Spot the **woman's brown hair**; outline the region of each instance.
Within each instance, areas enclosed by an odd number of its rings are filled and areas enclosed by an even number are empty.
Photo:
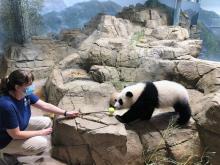
[[[17,85],[21,86],[25,84],[27,84],[34,81],[34,77],[32,73],[30,72],[32,71],[17,69],[19,70],[16,70],[12,72],[11,73],[8,77],[2,78],[0,84],[0,92],[4,93],[8,93],[8,91],[13,90],[15,90],[15,85]]]

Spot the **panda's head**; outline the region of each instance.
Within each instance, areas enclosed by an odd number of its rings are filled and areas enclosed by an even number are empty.
[[[115,102],[114,107],[117,109],[121,109],[128,108],[133,104],[132,100],[133,94],[131,91],[127,91],[126,93],[122,93],[122,92],[119,94],[117,98],[115,98]]]
[[[119,94],[120,93],[116,91],[112,93],[110,97],[109,104],[111,107],[114,107],[115,102]]]
[[[114,106],[116,109],[120,109],[129,108],[134,104],[142,92],[145,86],[143,83],[140,83],[126,87],[119,93],[118,94],[116,98],[115,97],[115,102]]]

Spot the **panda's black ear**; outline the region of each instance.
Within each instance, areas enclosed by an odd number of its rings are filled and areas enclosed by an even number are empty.
[[[127,93],[126,91],[126,96],[130,98],[133,97],[133,93],[129,91]]]

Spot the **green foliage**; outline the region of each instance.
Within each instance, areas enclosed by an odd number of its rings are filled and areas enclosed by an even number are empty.
[[[135,32],[131,37],[130,44],[132,45],[136,45],[136,43],[140,42],[142,38],[143,40],[144,38],[145,33],[144,30],[140,30],[142,31]]]
[[[135,32],[132,37],[132,40],[139,41],[144,37],[144,30],[136,32]]]

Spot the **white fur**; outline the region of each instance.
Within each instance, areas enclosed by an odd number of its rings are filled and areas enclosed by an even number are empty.
[[[114,107],[118,109],[126,108],[130,108],[133,103],[135,103],[138,98],[143,91],[146,85],[145,83],[139,83],[129,86],[125,87],[119,94],[117,98],[117,99],[121,98],[123,101],[123,106],[120,105],[118,101],[115,103]],[[126,96],[126,94],[128,91],[132,92],[133,96],[132,98],[128,99]]]
[[[172,106],[178,101],[180,101],[189,102],[189,98],[188,93],[185,87],[184,87],[180,84],[175,82],[164,80],[160,81],[153,82],[153,83],[156,87],[158,91],[159,101],[160,108],[168,107]]]
[[[156,87],[158,91],[158,96],[160,108],[169,107],[174,105],[177,101],[181,101],[188,102],[189,100],[189,98],[187,90],[182,85],[175,82],[164,80],[160,81],[153,82],[153,83]],[[124,88],[118,95],[117,99],[118,101],[120,97],[123,101],[123,105],[121,106],[117,100],[115,103],[115,108],[119,109],[126,108],[130,108],[132,104],[134,104],[140,95],[143,91],[146,85],[145,83],[138,83]],[[129,91],[133,93],[133,97],[128,99],[125,94]]]

